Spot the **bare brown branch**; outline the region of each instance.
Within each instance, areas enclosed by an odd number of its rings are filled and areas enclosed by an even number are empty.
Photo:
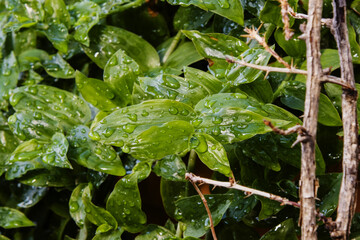
[[[289,9],[291,9],[289,5],[287,0],[278,0],[280,3],[282,19],[282,21],[284,25],[284,32],[285,38],[286,40],[290,40],[294,34],[293,31],[290,27]]]
[[[341,77],[347,87],[343,87],[342,102],[342,108],[344,137],[343,158],[343,176],[340,190],[336,223],[336,228],[331,234],[332,237],[338,239],[348,239],[350,232],[352,219],[355,212],[356,204],[356,190],[357,182],[358,160],[358,137],[357,108],[357,92],[355,88],[355,83],[350,46],[348,36],[348,32],[346,20],[346,0],[333,0],[333,7],[334,11],[332,31],[337,43],[340,61]]]
[[[217,240],[217,237],[215,232],[214,225],[210,209],[209,209],[206,198],[204,196],[196,184],[196,182],[191,180],[190,178],[186,178],[189,179],[192,184],[199,195],[200,196],[203,203],[207,212],[209,218],[211,233],[212,231],[212,236],[214,240]]]
[[[289,14],[293,17],[297,19],[308,19],[308,15],[300,13],[293,12],[295,11],[290,7],[288,8],[289,10]],[[329,28],[333,27],[332,26],[332,19],[328,18],[322,18],[321,20],[321,24],[328,27]]]

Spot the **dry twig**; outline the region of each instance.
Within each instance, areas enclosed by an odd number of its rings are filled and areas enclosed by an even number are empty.
[[[289,14],[293,17],[297,19],[306,19],[306,20],[308,19],[308,15],[300,13],[293,12],[295,11],[289,6],[288,11],[289,9]],[[321,24],[328,27],[329,28],[333,27],[332,26],[332,19],[328,18],[322,18],[321,20]]]
[[[288,0],[278,0],[280,3],[282,19],[282,21],[284,25],[284,32],[285,38],[286,40],[290,40],[294,34],[292,29],[290,28],[289,9],[291,9],[287,1]]]

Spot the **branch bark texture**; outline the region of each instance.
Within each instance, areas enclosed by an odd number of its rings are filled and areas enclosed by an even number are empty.
[[[316,223],[315,190],[316,173],[315,154],[315,150],[317,126],[319,100],[321,87],[320,83],[323,76],[323,72],[320,61],[320,41],[321,37],[320,33],[321,27],[322,8],[323,2],[322,0],[310,0],[309,2],[307,28],[305,33],[306,37],[307,57],[307,71],[308,71],[306,87],[306,94],[304,114],[304,120],[303,127],[307,130],[308,136],[305,141],[302,141],[301,175],[300,184],[301,218],[301,240],[312,240],[317,239],[316,231],[317,227]]]
[[[339,198],[336,223],[336,231],[331,233],[331,237],[338,239],[346,239],[349,237],[352,219],[355,212],[358,159],[358,143],[357,104],[357,92],[355,88],[355,83],[350,46],[348,36],[348,32],[346,20],[346,0],[333,0],[333,10],[334,8],[333,25],[332,29],[336,41],[339,53],[341,72],[341,77],[348,87],[348,88],[343,87],[342,100],[342,115],[344,135],[343,160],[342,166],[343,168],[343,175]]]

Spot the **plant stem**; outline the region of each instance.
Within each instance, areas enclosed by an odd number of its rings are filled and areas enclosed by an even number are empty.
[[[169,47],[165,53],[163,59],[162,58],[162,63],[165,63],[170,55],[175,49],[177,45],[181,38],[182,33],[180,32],[182,31],[179,31],[174,38],[171,43]]]

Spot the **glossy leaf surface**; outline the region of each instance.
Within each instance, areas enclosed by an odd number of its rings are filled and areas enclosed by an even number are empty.
[[[178,155],[170,155],[165,157],[157,162],[153,169],[153,172],[157,175],[168,180],[177,181],[185,181],[186,166],[182,160]]]
[[[260,239],[261,240],[284,239],[294,240],[298,239],[296,234],[293,219],[287,219],[263,235]]]
[[[57,133],[52,136],[50,145],[48,146],[46,151],[43,155],[41,160],[47,164],[57,167],[66,168],[71,168],[72,170],[72,167],[70,163],[67,158],[67,154],[69,146],[69,144],[65,136],[61,133]]]
[[[8,106],[8,100],[10,96],[10,90],[16,87],[18,81],[19,75],[19,68],[17,62],[17,61],[13,52],[12,51],[9,55],[4,58],[1,64],[0,75],[0,109],[2,110],[6,110]]]
[[[31,227],[36,225],[30,220],[21,212],[15,209],[10,208],[6,207],[0,207],[0,225],[1,227],[6,229],[24,227]]]

